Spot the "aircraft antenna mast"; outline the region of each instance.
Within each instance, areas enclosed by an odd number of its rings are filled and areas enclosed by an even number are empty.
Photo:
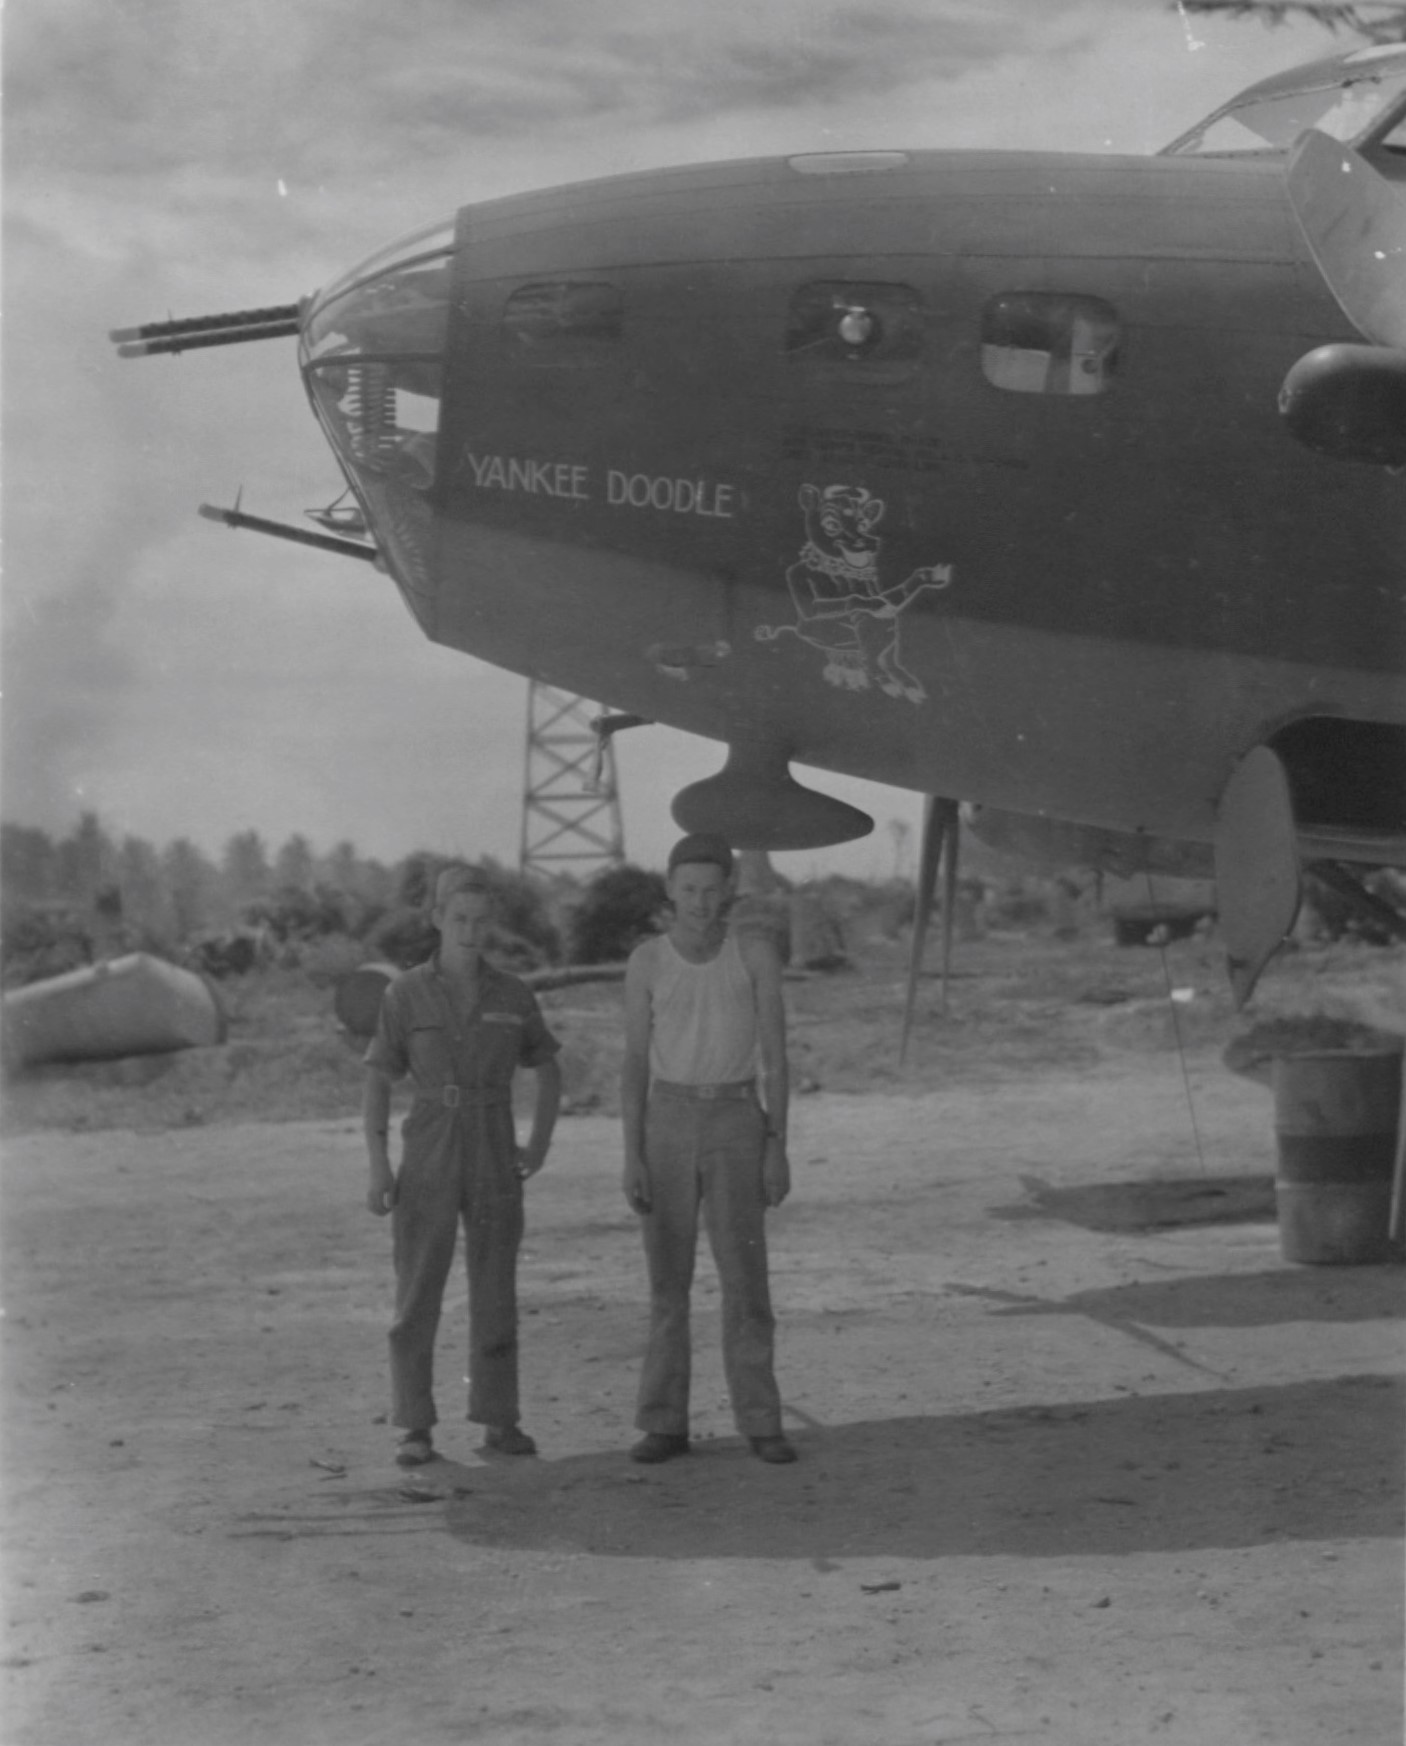
[[[601,712],[588,701],[535,680],[529,682],[524,796],[519,866],[521,873],[548,877],[567,871],[589,874],[624,861],[623,827],[614,750],[610,737],[598,735],[593,722]]]

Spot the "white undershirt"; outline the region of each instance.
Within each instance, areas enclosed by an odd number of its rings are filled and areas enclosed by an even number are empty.
[[[684,958],[666,935],[653,942],[648,963],[648,987],[651,1006],[650,1071],[653,1078],[684,1084],[712,1084],[742,1081],[756,1076],[758,1057],[758,1033],[754,987],[735,938],[729,934],[716,957],[698,964]]]

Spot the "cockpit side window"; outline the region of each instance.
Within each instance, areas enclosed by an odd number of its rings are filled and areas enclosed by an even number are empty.
[[[1258,154],[1287,151],[1311,128],[1347,144],[1361,139],[1406,93],[1406,69],[1382,67],[1371,71],[1362,70],[1328,84],[1234,103],[1167,147],[1166,154],[1209,156]]]
[[[1117,372],[1121,331],[1116,311],[1103,299],[1066,293],[1006,292],[991,299],[983,309],[981,359],[984,376],[994,387],[1010,392],[1090,397],[1105,392]]]
[[[622,301],[618,288],[605,281],[542,281],[519,286],[507,298],[502,317],[502,333],[509,355],[524,364],[548,367],[589,367],[606,363],[616,354],[623,329]]]
[[[1393,121],[1388,120],[1378,135],[1360,148],[1378,171],[1397,181],[1406,180],[1406,110]]]

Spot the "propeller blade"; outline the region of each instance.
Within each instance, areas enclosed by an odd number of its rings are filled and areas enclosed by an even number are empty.
[[[1289,198],[1307,242],[1329,287],[1346,314],[1365,336],[1380,346],[1406,348],[1406,280],[1401,267],[1406,255],[1406,202],[1400,186],[1347,146],[1313,130],[1305,136],[1291,160],[1287,180]]]
[[[1277,754],[1266,745],[1254,747],[1236,767],[1218,803],[1214,847],[1218,918],[1225,947],[1235,1009],[1240,1011],[1251,996],[1260,973],[1291,931],[1301,900],[1301,877],[1297,836],[1287,771]]]
[[[955,829],[956,803],[940,797],[926,796],[912,939],[900,1053],[900,1066],[905,1060],[912,1027],[918,985],[939,867],[949,827]],[[944,922],[944,942],[950,938],[951,905],[949,901]]]

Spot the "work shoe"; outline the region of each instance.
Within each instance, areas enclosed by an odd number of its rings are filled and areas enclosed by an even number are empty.
[[[751,1451],[762,1461],[771,1464],[788,1464],[797,1461],[797,1454],[792,1444],[782,1435],[749,1437]]]
[[[485,1434],[483,1448],[510,1455],[535,1455],[537,1451],[536,1442],[516,1425],[501,1427],[489,1427]]]
[[[651,1433],[644,1436],[631,1447],[629,1454],[633,1461],[646,1464],[658,1464],[689,1452],[690,1442],[687,1434]]]
[[[427,1464],[436,1458],[429,1430],[408,1431],[399,1439],[395,1458],[396,1464],[405,1467],[416,1467]]]

